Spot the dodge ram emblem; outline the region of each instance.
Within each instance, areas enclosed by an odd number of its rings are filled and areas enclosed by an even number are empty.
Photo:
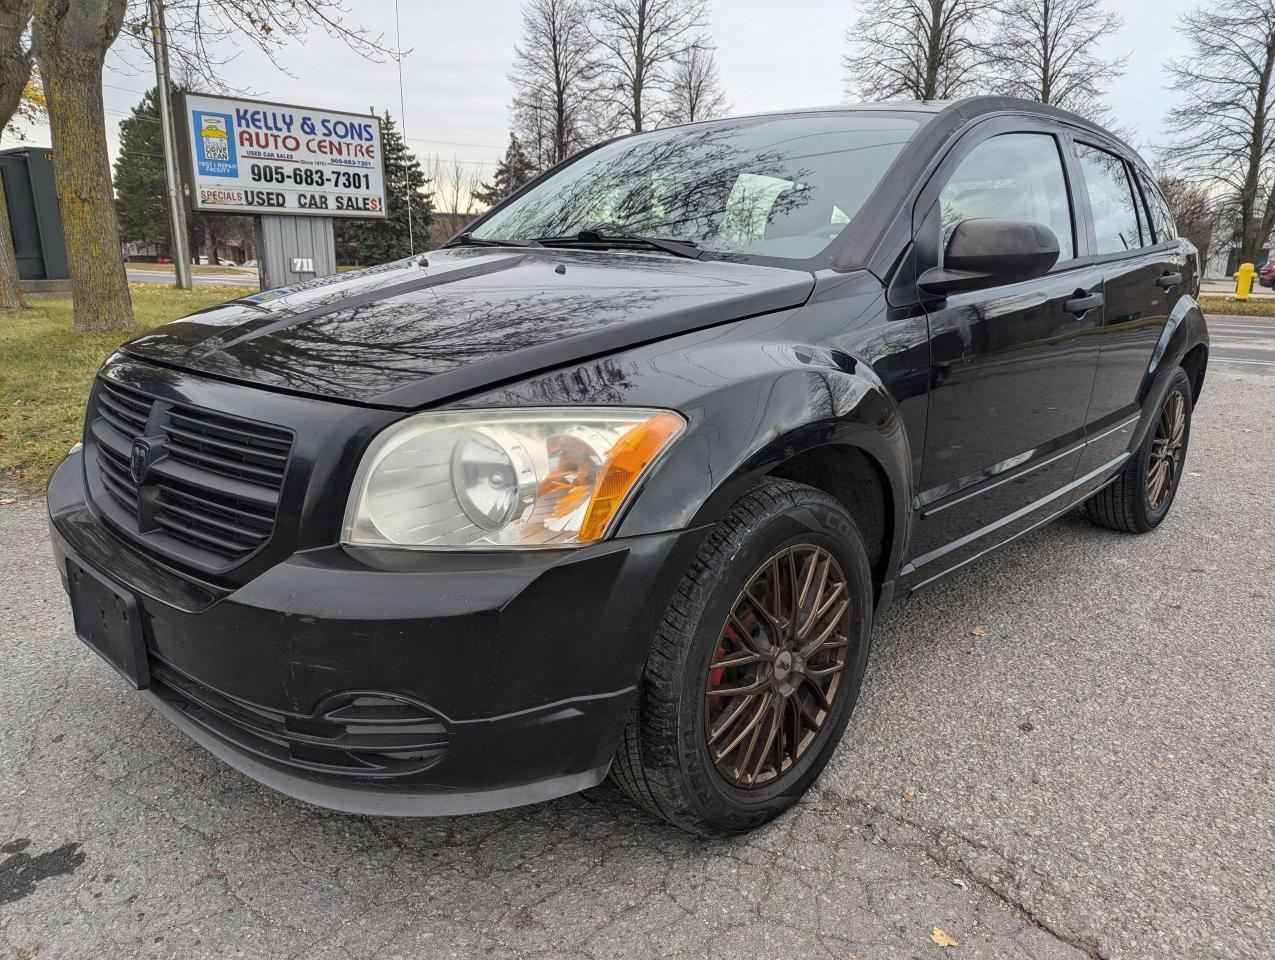
[[[140,438],[134,441],[131,449],[129,467],[131,477],[135,483],[139,485],[143,483],[150,467],[152,456],[152,448],[147,440]]]

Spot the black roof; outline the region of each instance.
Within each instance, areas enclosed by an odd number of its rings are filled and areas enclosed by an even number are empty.
[[[872,111],[911,113],[924,113],[936,118],[945,115],[955,122],[953,126],[958,128],[984,116],[1005,113],[1027,113],[1050,117],[1093,132],[1118,143],[1137,157],[1136,150],[1116,134],[1074,113],[1054,106],[1020,98],[986,95],[979,95],[956,100],[910,101],[889,101],[850,103],[761,112],[743,115],[739,118],[779,116],[794,114]]]

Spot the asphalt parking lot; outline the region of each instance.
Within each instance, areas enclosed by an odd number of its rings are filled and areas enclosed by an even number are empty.
[[[210,758],[128,693],[110,669],[76,641],[46,542],[43,501],[20,499],[0,512],[0,958],[85,958],[657,957],[890,958],[1252,958],[1271,955],[1275,926],[1275,367],[1275,351],[1275,326],[1218,321],[1206,393],[1196,412],[1187,476],[1169,521],[1149,537],[1128,537],[1092,528],[1074,514],[1031,535],[892,612],[877,635],[862,698],[843,744],[815,792],[792,813],[746,839],[708,844],[665,827],[631,808],[611,789],[501,814],[441,820],[379,820],[325,812],[268,792]],[[960,945],[939,947],[935,927]]]

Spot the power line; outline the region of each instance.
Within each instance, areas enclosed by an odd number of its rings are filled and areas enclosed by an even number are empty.
[[[457,146],[497,150],[503,149],[497,145],[487,144],[435,140],[424,138],[404,137],[405,140],[409,140],[415,142],[452,146]]]

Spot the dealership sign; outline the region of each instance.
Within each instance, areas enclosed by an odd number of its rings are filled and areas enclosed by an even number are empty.
[[[381,127],[376,116],[341,113],[246,100],[188,94],[181,99],[187,176],[193,209],[207,212],[384,218],[386,214]]]

